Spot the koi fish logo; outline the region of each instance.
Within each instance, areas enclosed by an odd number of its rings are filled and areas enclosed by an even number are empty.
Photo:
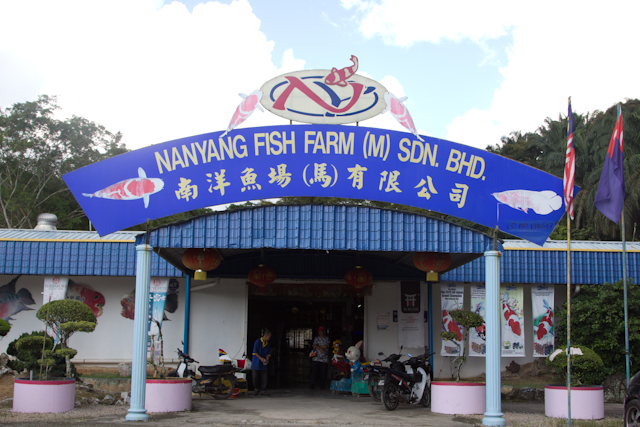
[[[514,311],[509,303],[509,298],[508,293],[505,292],[503,296],[502,303],[502,307],[503,315],[507,323],[511,330],[515,335],[520,336],[522,331],[521,332],[520,318],[515,311]]]
[[[513,208],[528,213],[529,208],[539,215],[547,215],[552,212],[559,209],[562,205],[563,199],[553,191],[548,190],[544,191],[516,190],[510,190],[492,194],[496,200]]]
[[[115,200],[130,200],[143,199],[145,208],[148,208],[149,202],[149,196],[162,190],[164,186],[163,180],[156,178],[147,178],[145,171],[139,166],[138,171],[139,177],[130,179],[124,180],[91,194],[87,193],[81,193],[86,197],[92,198],[94,197]]]
[[[456,339],[461,342],[463,338],[461,330],[458,324],[455,322],[447,309],[447,305],[442,309],[443,327],[446,332],[452,332],[457,335]]]
[[[325,77],[324,83],[328,85],[337,85],[343,87],[347,87],[347,79],[351,77],[355,74],[358,69],[358,59],[356,56],[352,55],[350,59],[353,63],[353,65],[348,67],[343,68],[339,70],[334,67],[331,71],[330,74]]]
[[[424,140],[419,136],[409,111],[403,103],[407,100],[406,96],[398,99],[396,96],[389,92],[385,92],[384,97],[387,107],[382,112],[382,114],[390,111],[394,118],[404,127],[417,137],[419,140],[424,142]]]
[[[539,341],[546,335],[550,332],[553,324],[553,312],[547,301],[543,299],[544,306],[547,310],[541,321],[538,326],[537,333],[537,337]]]
[[[238,105],[226,130],[220,137],[224,137],[229,132],[243,122],[254,112],[256,108],[263,112],[265,111],[260,104],[263,93],[261,90],[256,90],[247,96],[241,92],[239,95],[244,100]]]

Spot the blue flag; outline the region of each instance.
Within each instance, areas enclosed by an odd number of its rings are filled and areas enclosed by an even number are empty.
[[[595,200],[595,206],[608,218],[617,224],[620,220],[626,193],[624,177],[623,158],[623,121],[620,104],[618,106],[618,114],[615,127],[610,142]]]

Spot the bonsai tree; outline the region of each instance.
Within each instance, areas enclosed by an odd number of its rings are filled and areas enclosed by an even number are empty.
[[[49,327],[58,334],[60,341],[60,348],[49,354],[48,357],[54,353],[65,358],[67,377],[71,377],[71,364],[70,360],[77,354],[77,351],[68,347],[69,338],[76,332],[91,332],[95,329],[97,321],[93,311],[86,305],[79,301],[65,299],[48,302],[41,307],[36,314],[36,317],[41,320]],[[47,355],[43,355],[44,360]]]
[[[11,325],[5,320],[4,319],[0,319],[0,339],[6,336],[10,330],[11,329]]]
[[[16,342],[15,347],[19,352],[27,353],[30,355],[41,355],[41,358],[35,360],[35,366],[32,361],[28,369],[33,371],[33,368],[38,365],[40,366],[40,378],[42,378],[42,368],[46,369],[45,370],[44,378],[47,379],[50,369],[57,363],[53,356],[53,351],[46,347],[52,348],[53,344],[52,339],[44,334],[41,335],[29,335],[21,338]]]
[[[592,385],[601,385],[604,380],[605,376],[603,369],[604,364],[602,358],[591,349],[585,346],[579,345],[571,347],[571,386]],[[546,358],[546,365],[554,369],[555,373],[555,377],[560,383],[567,384],[567,356],[566,347],[558,349]]]
[[[455,322],[463,327],[462,348],[455,339],[458,338],[458,334],[454,332],[442,332],[441,335],[444,339],[452,341],[459,349],[458,354],[451,362],[452,377],[458,382],[460,381],[460,372],[467,360],[464,352],[467,347],[470,329],[481,326],[484,322],[482,316],[474,312],[467,310],[452,310],[449,313]]]

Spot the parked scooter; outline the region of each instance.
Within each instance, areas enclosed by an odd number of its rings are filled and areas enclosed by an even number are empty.
[[[382,390],[382,402],[387,410],[395,410],[400,402],[411,404],[421,403],[425,408],[431,404],[431,396],[430,389],[433,372],[429,359],[434,353],[429,354],[428,348],[425,348],[425,353],[419,356],[413,357],[409,354],[410,358],[403,363],[408,367],[406,372],[389,368],[384,382],[384,386]]]
[[[377,360],[364,367],[365,373],[364,381],[368,381],[368,388],[370,396],[377,402],[381,402],[381,394],[383,387],[385,378],[390,369],[399,370],[397,371],[405,372],[405,368],[403,362],[398,361],[403,354],[392,354],[382,360]],[[382,362],[388,362],[390,363],[389,367],[381,366]],[[381,351],[378,355],[380,356],[384,355]]]
[[[228,399],[234,392],[236,383],[235,368],[232,364],[225,364],[210,366],[199,366],[198,370],[201,374],[201,378],[197,379],[193,370],[188,369],[188,363],[199,363],[181,350],[177,349],[178,356],[180,360],[177,370],[169,374],[169,376],[192,379],[192,389],[193,393],[209,393],[214,399],[221,400]]]

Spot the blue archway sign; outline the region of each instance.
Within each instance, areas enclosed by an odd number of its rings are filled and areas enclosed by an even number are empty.
[[[297,196],[353,198],[402,204],[440,212],[504,231],[540,245],[544,243],[564,213],[562,180],[545,172],[485,151],[444,140],[427,137],[422,142],[409,133],[366,127],[331,125],[288,125],[237,129],[221,138],[221,131],[171,141],[126,153],[65,174],[63,178],[100,235],[106,234],[154,219],[209,206],[248,200]]]

